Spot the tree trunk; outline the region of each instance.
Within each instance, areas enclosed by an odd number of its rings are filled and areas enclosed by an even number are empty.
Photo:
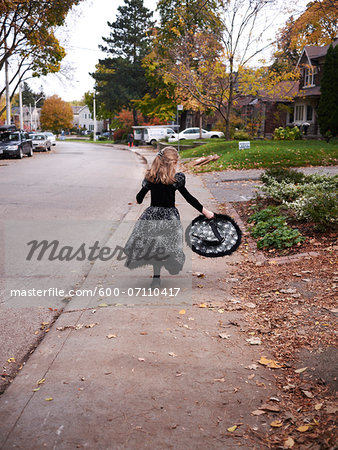
[[[132,111],[133,113],[133,118],[134,126],[137,126],[138,124],[137,111],[134,107]]]
[[[231,136],[230,135],[230,118],[232,110],[233,98],[234,83],[233,74],[233,62],[231,58],[230,60],[230,64],[229,85],[229,94],[228,101],[226,109],[226,131],[225,136],[226,140],[230,140]]]
[[[199,134],[200,134],[199,138],[202,139],[202,123],[203,113],[202,115],[201,111],[199,111]]]

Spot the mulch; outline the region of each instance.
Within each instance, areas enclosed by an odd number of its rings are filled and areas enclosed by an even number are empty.
[[[304,243],[292,249],[284,251],[277,250],[253,251],[252,238],[246,235],[242,247],[242,252],[247,255],[244,261],[235,264],[234,275],[239,281],[233,285],[232,294],[243,304],[250,302],[253,306],[246,311],[247,330],[248,336],[260,338],[268,358],[278,363],[279,369],[266,368],[274,371],[280,394],[278,400],[279,411],[274,418],[275,423],[266,436],[260,436],[263,448],[330,449],[334,449],[338,437],[335,419],[338,407],[334,397],[338,386],[337,374],[334,370],[337,362],[337,293],[338,279],[336,233],[332,231],[326,233],[315,231],[310,224],[297,224],[297,228],[308,238]],[[254,200],[249,202],[232,204],[244,223],[252,212]],[[289,255],[299,255],[299,258],[284,258]],[[304,354],[310,355],[305,363]],[[258,254],[265,256],[259,259]]]

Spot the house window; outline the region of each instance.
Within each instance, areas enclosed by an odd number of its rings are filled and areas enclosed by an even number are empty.
[[[317,72],[317,68],[312,66],[310,67],[304,68],[304,87],[308,86],[309,87],[314,85],[314,76]]]
[[[307,105],[306,116],[306,121],[312,121],[313,117],[313,109],[311,105]]]
[[[296,105],[295,110],[295,120],[298,121],[303,121],[304,115],[304,105]]]

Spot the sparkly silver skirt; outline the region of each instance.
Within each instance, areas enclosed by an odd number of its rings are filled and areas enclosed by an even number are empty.
[[[174,207],[161,207],[149,206],[142,214],[136,223],[132,232],[124,248],[124,252],[127,256],[125,264],[128,268],[133,269],[145,266],[154,266],[158,268],[164,267],[170,274],[177,274],[182,270],[185,260],[185,256],[183,250],[183,231],[178,210]]]

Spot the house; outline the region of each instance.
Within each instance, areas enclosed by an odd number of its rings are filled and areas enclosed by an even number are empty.
[[[264,137],[271,138],[276,128],[288,126],[293,126],[293,98],[298,92],[298,87],[299,83],[294,81],[283,81],[276,86],[273,94],[261,89],[255,96],[252,95],[240,97],[236,102],[235,109],[239,117],[241,125],[252,135],[256,135],[259,137]]]
[[[301,71],[301,75],[299,83],[299,90],[294,99],[294,111],[293,122],[295,125],[303,127],[305,134],[309,137],[316,138],[321,137],[317,119],[317,112],[320,96],[320,83],[322,75],[325,58],[329,45],[323,46],[316,46],[310,45],[305,46],[298,61],[297,66]],[[338,39],[335,39],[332,44],[335,48],[338,42]]]
[[[89,108],[86,104],[81,106],[72,106],[73,112],[73,126],[78,129],[90,131],[90,132],[94,130],[94,120]],[[100,133],[105,129],[105,124],[103,120],[96,120],[97,132]]]
[[[35,108],[31,106],[22,106],[23,120],[23,129],[26,131],[34,131],[40,129],[40,120],[41,108]],[[11,109],[12,117],[12,122],[18,127],[16,128],[20,128],[20,108],[14,105]]]
[[[276,86],[273,94],[261,90],[254,96],[244,96],[239,98],[235,107],[241,124],[250,134],[270,138],[272,137],[275,128],[289,126],[298,126],[306,137],[311,138],[320,138],[321,136],[317,119],[317,112],[320,96],[320,82],[322,75],[325,58],[329,45],[323,46],[316,46],[310,45],[304,47],[297,64],[300,71],[300,77],[299,81],[283,81]],[[338,39],[334,39],[333,46],[337,45]]]

